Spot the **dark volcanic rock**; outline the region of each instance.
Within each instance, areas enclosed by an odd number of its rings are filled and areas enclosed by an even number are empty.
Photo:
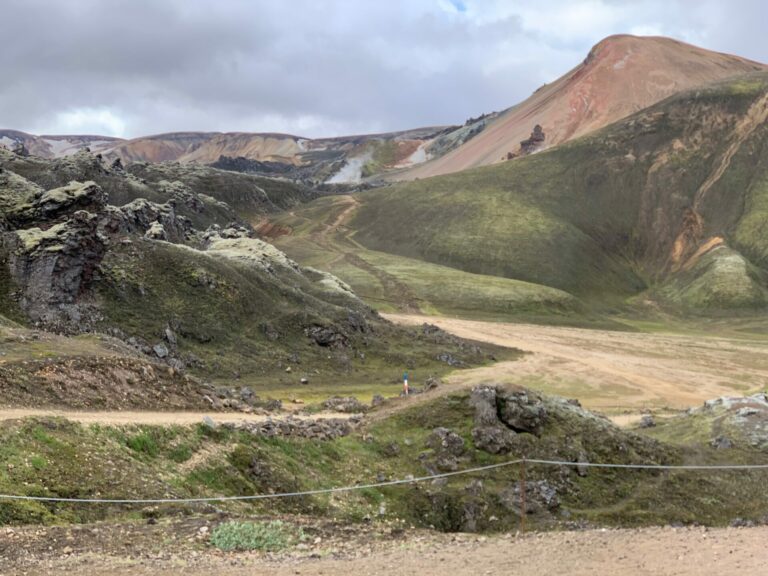
[[[103,216],[102,228],[107,234],[114,235],[118,234],[141,233],[150,238],[159,239],[175,242],[183,242],[191,233],[191,223],[185,217],[177,215],[173,203],[158,204],[141,198],[133,201],[119,208],[109,207]]]
[[[297,437],[318,440],[331,440],[349,435],[361,420],[353,418],[345,419],[338,418],[310,420],[290,417],[283,419],[271,419],[264,422],[244,422],[237,424],[227,424],[223,426],[238,429],[243,429],[256,435],[272,437]]]
[[[473,444],[479,449],[496,454],[509,452],[514,444],[517,433],[526,432],[538,435],[547,420],[547,413],[542,400],[531,391],[523,390],[506,390],[502,388],[489,386],[479,386],[472,390],[470,397],[470,403],[475,412],[474,419],[475,426],[472,431]]]
[[[24,228],[34,225],[42,227],[49,227],[56,223],[61,221],[78,210],[86,210],[93,213],[98,213],[106,207],[107,197],[100,187],[92,181],[82,183],[72,182],[66,186],[38,193],[31,203],[24,204],[9,212],[8,219],[18,228]]]
[[[361,413],[368,410],[368,406],[362,403],[356,397],[343,397],[335,396],[328,399],[323,403],[323,407],[328,410],[332,410],[337,412],[350,413]]]
[[[538,435],[547,418],[547,413],[542,400],[529,391],[523,390],[519,391],[499,391],[497,395],[500,419],[507,426],[516,432],[527,432]]]
[[[438,452],[444,452],[453,456],[460,456],[464,454],[466,450],[463,438],[448,428],[438,427],[433,430],[426,442],[427,446]]]
[[[322,347],[339,348],[345,348],[349,346],[349,341],[347,336],[340,330],[332,326],[313,326],[306,329],[306,334],[317,344]]]
[[[427,446],[433,450],[432,459],[427,460],[428,455],[425,455],[425,460],[423,463],[429,472],[436,471],[453,471],[458,470],[459,458],[465,454],[466,450],[464,440],[457,434],[449,429],[442,427],[434,429],[426,441]]]
[[[89,307],[85,305],[79,306],[78,301],[89,285],[106,250],[106,244],[102,236],[97,233],[98,216],[85,211],[77,211],[68,220],[44,230],[33,228],[7,233],[3,236],[3,242],[10,254],[9,265],[11,273],[20,289],[20,306],[33,322],[64,330],[68,324],[87,324]]]
[[[529,138],[520,142],[520,146],[521,154],[524,155],[529,154],[537,150],[543,143],[545,139],[545,134],[541,126],[536,124]]]
[[[720,449],[729,449],[733,447],[733,442],[726,436],[721,435],[713,439],[712,439],[710,443],[713,448]]]
[[[496,388],[487,386],[480,386],[473,389],[470,396],[470,403],[475,411],[474,422],[477,427],[498,426],[499,422],[496,404],[497,400],[497,393]]]
[[[643,429],[657,426],[655,420],[652,415],[643,415],[638,426]]]
[[[477,449],[493,454],[504,454],[510,452],[514,444],[515,432],[501,426],[487,426],[483,427],[476,427],[472,429],[472,437],[473,443]]]

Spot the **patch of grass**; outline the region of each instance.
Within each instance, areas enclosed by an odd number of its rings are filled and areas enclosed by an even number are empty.
[[[141,432],[141,433],[128,437],[125,444],[132,450],[148,457],[155,457],[158,453],[158,447],[154,438],[148,432]]]
[[[46,459],[43,457],[35,455],[31,455],[29,459],[31,465],[38,471],[43,469],[46,467],[47,463]]]
[[[173,461],[178,463],[182,463],[188,461],[192,457],[193,453],[192,447],[188,444],[184,443],[177,446],[173,448],[169,451],[169,458]]]
[[[282,521],[277,520],[269,522],[231,521],[220,524],[214,528],[211,534],[210,541],[213,546],[224,551],[243,551],[256,550],[273,552],[282,550],[304,539],[302,529],[295,529]]]

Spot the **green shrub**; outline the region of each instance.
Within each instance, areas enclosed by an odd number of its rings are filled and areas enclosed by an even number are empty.
[[[251,550],[274,551],[281,550],[304,538],[301,529],[294,531],[291,527],[280,520],[268,522],[246,522],[231,521],[218,525],[211,533],[211,543],[216,547],[224,551],[241,550]]]
[[[169,458],[175,462],[180,463],[186,462],[192,457],[193,451],[191,447],[187,444],[181,444],[173,448],[172,448],[169,454]]]
[[[152,435],[147,432],[142,432],[127,439],[126,443],[128,447],[136,452],[142,453],[152,457],[156,456],[158,452],[158,447],[156,442]]]

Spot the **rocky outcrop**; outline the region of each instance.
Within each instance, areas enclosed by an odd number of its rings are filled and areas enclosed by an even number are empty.
[[[244,422],[237,424],[226,424],[225,426],[235,429],[244,430],[256,435],[271,437],[284,437],[305,438],[315,440],[331,440],[349,435],[360,422],[358,418],[303,419],[289,416],[283,419],[269,419],[263,422]]]
[[[520,142],[520,155],[525,155],[533,153],[540,148],[545,140],[545,134],[540,124],[536,124],[529,138]]]
[[[38,227],[18,230],[4,234],[3,242],[9,253],[9,269],[19,288],[19,305],[34,323],[62,330],[74,324],[82,328],[88,325],[93,312],[87,304],[81,304],[80,299],[90,284],[106,249],[105,239],[98,233],[98,216],[79,209],[67,220],[44,230]]]
[[[431,455],[424,454],[422,460],[426,468],[429,473],[455,471],[459,469],[459,462],[461,458],[467,452],[464,439],[453,431],[444,427],[438,427],[433,430],[431,434],[427,437],[426,444],[432,451]]]
[[[334,396],[323,402],[323,407],[328,410],[345,413],[362,413],[368,411],[368,406],[367,406],[354,397],[344,397]]]
[[[106,195],[98,185],[91,181],[83,182],[72,182],[65,186],[46,191],[40,191],[27,203],[19,205],[8,211],[7,217],[18,228],[22,228],[32,225],[36,225],[44,228],[66,219],[73,211],[84,210],[94,213],[102,211],[106,205],[107,199]]]
[[[333,326],[312,326],[305,329],[306,335],[318,345],[322,347],[337,349],[341,349],[349,347],[349,339],[347,335],[339,329]]]
[[[497,390],[497,406],[499,417],[503,424],[518,433],[526,432],[539,436],[547,419],[547,412],[541,399],[531,391],[525,390],[503,391]]]
[[[1,180],[9,185],[10,201],[0,204],[0,247],[7,255],[7,264],[17,290],[16,297],[20,307],[35,324],[59,331],[88,331],[99,318],[99,314],[90,302],[88,291],[111,241],[128,234],[143,234],[150,238],[183,242],[190,233],[191,225],[185,218],[177,215],[172,204],[157,204],[141,198],[119,208],[107,204],[107,195],[100,186],[92,181],[74,182],[46,191],[5,169]]]
[[[111,235],[142,234],[148,238],[180,243],[188,239],[192,233],[192,226],[188,219],[177,214],[172,203],[159,204],[140,198],[118,208],[114,207],[109,207],[102,220],[101,227],[106,234]]]
[[[541,397],[529,390],[508,390],[500,387],[488,386],[479,386],[472,390],[470,402],[475,412],[472,433],[473,443],[478,449],[495,454],[508,453],[514,445],[517,434],[528,433],[539,436],[548,420],[548,414]]]
[[[29,151],[23,142],[18,141],[13,145],[12,152],[18,156],[23,157],[27,157],[30,155]]]

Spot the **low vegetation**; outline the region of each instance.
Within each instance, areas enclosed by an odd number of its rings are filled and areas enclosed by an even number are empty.
[[[526,470],[528,523],[542,528],[563,525],[637,525],[679,522],[723,525],[737,518],[757,520],[768,512],[762,472],[718,473],[580,469],[577,462],[688,464],[706,462],[768,462],[764,449],[743,444],[725,451],[710,447],[709,438],[682,446],[621,430],[567,402],[529,392],[547,414],[540,428],[511,435],[507,450],[493,454],[479,444],[477,412],[468,394],[441,397],[383,418],[376,418],[350,436],[328,441],[263,436],[230,427],[87,427],[54,418],[2,423],[0,430],[0,492],[41,496],[179,498],[292,492],[402,478],[504,462],[521,457],[555,459],[576,463],[564,468],[529,465]],[[520,466],[513,466],[434,482],[370,488],[344,493],[216,504],[217,508],[240,514],[293,513],[331,516],[353,522],[365,520],[398,521],[445,530],[496,531],[516,529],[520,520]],[[181,510],[208,510],[207,505],[113,506],[71,505],[39,502],[1,501],[0,520],[3,524],[77,522],[109,518],[152,517]],[[263,525],[252,532],[268,539],[278,531]]]
[[[212,545],[223,551],[243,551],[254,550],[274,552],[282,550],[303,539],[303,533],[299,530],[295,533],[293,529],[281,521],[277,520],[269,522],[230,521],[220,524],[213,529],[210,539]]]

